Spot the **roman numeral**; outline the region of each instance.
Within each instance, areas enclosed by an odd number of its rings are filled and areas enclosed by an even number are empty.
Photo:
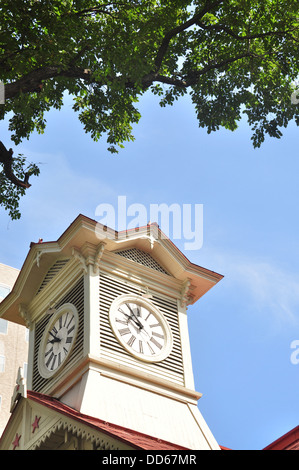
[[[51,353],[50,357],[49,357],[47,362],[46,363],[47,368],[48,367],[50,363],[51,362],[54,355],[53,351],[51,351]]]
[[[159,338],[164,339],[164,335],[162,334],[158,334],[160,333],[153,332],[152,335]]]
[[[127,344],[128,346],[132,347],[134,342],[135,342],[136,338],[133,334],[128,341]]]
[[[117,310],[121,313],[126,316],[127,314],[120,308]]]
[[[144,352],[143,347],[143,343],[140,339],[139,342],[139,351],[142,355]]]
[[[53,337],[55,335],[56,336],[58,332],[58,331],[55,326],[54,326],[50,332],[50,333]],[[55,333],[52,333],[53,332]]]
[[[160,349],[162,349],[162,345],[155,340],[155,338],[151,337],[150,341],[157,347]]]
[[[69,329],[68,329],[67,333],[69,334],[75,329],[75,325],[74,325]]]
[[[115,321],[122,324],[127,325],[128,324],[128,320],[121,320],[116,318],[116,320]]]
[[[68,324],[67,325],[67,329],[68,329],[70,325],[74,318],[74,316],[72,316]]]
[[[57,355],[54,355],[54,356],[51,366],[51,370],[53,370],[54,369],[57,357]]]
[[[139,305],[136,305],[137,309],[137,315],[138,317],[142,317],[140,307]]]
[[[122,335],[130,334],[131,332],[129,328],[122,328],[124,329],[120,329],[118,330],[120,334],[120,335],[124,336]]]
[[[50,364],[53,360],[53,358],[55,363],[55,359],[56,357],[52,351],[50,356],[51,357],[49,357],[47,362],[46,363],[46,367],[50,368],[49,367]],[[53,368],[52,366],[51,369]],[[53,367],[53,364],[52,365]]]
[[[64,327],[66,324],[69,313],[68,311],[65,316],[64,326],[63,324]]]
[[[149,325],[151,328],[159,327],[162,326],[158,323]]]
[[[53,353],[53,346],[46,352],[45,353],[45,357],[47,357],[52,351]]]

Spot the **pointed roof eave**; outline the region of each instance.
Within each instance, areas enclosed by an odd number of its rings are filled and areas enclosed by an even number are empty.
[[[0,304],[0,317],[21,325],[26,326],[26,320],[22,315],[20,308],[21,305],[26,305],[37,290],[43,278],[58,256],[63,253],[64,249],[68,245],[68,241],[72,239],[73,233],[75,233],[92,220],[80,214],[61,235],[57,241],[50,241],[44,242],[41,240],[38,242],[31,242],[29,250],[20,271],[12,290],[4,299]],[[71,256],[71,252],[67,252],[65,256]]]
[[[0,304],[0,317],[21,325],[26,325],[25,319],[20,311],[20,306],[30,301],[33,292],[37,290],[41,281],[46,274],[49,267],[61,249],[58,244],[53,242],[48,242],[44,243],[31,243],[29,251],[21,269],[11,292],[6,296]],[[43,254],[43,262],[40,264],[40,255]]]
[[[11,293],[6,297],[0,305],[0,317],[20,324],[27,325],[20,311],[20,305],[28,303],[38,288],[42,279],[58,256],[71,257],[74,246],[79,249],[86,243],[97,245],[104,243],[105,249],[112,252],[122,249],[126,249],[134,246],[149,253],[165,267],[167,271],[177,279],[186,284],[186,291],[191,285],[192,293],[189,303],[195,302],[224,277],[219,274],[190,262],[174,243],[165,235],[155,223],[135,229],[118,232],[97,222],[89,217],[79,214],[75,219],[56,241],[31,243],[30,248]]]
[[[98,418],[83,414],[73,408],[66,405],[54,398],[37,392],[29,391],[27,393],[28,398],[45,406],[63,415],[92,427],[92,428],[117,439],[133,447],[138,450],[188,450],[187,448],[142,433],[125,427],[107,422]]]
[[[4,442],[6,435],[13,434],[15,422],[18,418],[20,408],[26,401],[35,403],[39,406],[46,408],[69,420],[67,429],[71,430],[72,420],[90,428],[94,431],[105,435],[109,438],[111,438],[124,444],[135,450],[168,450],[177,451],[190,450],[182,446],[173,443],[118,425],[87,415],[83,414],[76,410],[64,404],[55,398],[41,393],[27,390],[27,397],[21,397],[13,411],[0,438],[0,442]],[[75,426],[74,433],[78,427],[79,426]]]

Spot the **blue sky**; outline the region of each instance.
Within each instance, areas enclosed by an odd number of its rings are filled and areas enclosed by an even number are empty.
[[[118,196],[126,196],[128,205],[138,203],[147,206],[154,204],[203,204],[203,245],[201,249],[185,251],[183,240],[175,240],[176,244],[192,262],[224,275],[224,279],[188,310],[196,389],[204,395],[199,401],[199,408],[220,445],[236,449],[261,449],[299,424],[298,411],[299,365],[291,361],[292,343],[299,339],[299,278],[298,211],[299,189],[298,128],[291,124],[281,140],[267,139],[261,149],[253,149],[250,139],[251,131],[245,122],[233,133],[223,130],[209,135],[198,126],[193,108],[188,98],[184,98],[172,107],[160,109],[156,97],[146,94],[140,103],[141,121],[134,129],[135,141],[113,156],[106,152],[106,141],[94,143],[84,131],[68,100],[62,111],[49,113],[45,135],[34,135],[14,150],[27,155],[29,161],[40,163],[41,173],[39,178],[32,177],[32,185],[20,205],[22,219],[12,222],[5,211],[0,210],[0,262],[21,269],[31,241],[57,239],[79,213],[95,219],[96,207],[102,203],[117,204]],[[10,147],[6,123],[0,122],[1,140]]]

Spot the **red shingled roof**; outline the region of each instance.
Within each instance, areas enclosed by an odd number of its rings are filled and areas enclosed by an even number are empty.
[[[296,427],[279,438],[263,449],[264,450],[299,450],[299,426]]]
[[[62,403],[58,400],[54,398],[37,392],[27,391],[27,397],[32,400],[41,404],[70,418],[74,419],[91,427],[110,436],[120,440],[138,450],[189,450],[186,448],[175,444],[120,426],[83,414],[72,408]]]

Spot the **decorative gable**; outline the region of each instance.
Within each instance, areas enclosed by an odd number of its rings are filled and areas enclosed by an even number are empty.
[[[155,270],[163,273],[169,275],[169,274],[151,255],[139,249],[135,248],[130,248],[132,249],[128,249],[115,252],[116,254],[124,257],[130,260],[138,263]]]
[[[58,259],[51,267],[48,271],[41,284],[37,292],[38,295],[46,285],[55,277],[66,264],[69,260],[67,259]]]
[[[83,414],[53,398],[36,392],[28,391],[26,396],[20,396],[5,430],[0,440],[0,450],[113,450],[188,450],[183,447],[154,437]]]

